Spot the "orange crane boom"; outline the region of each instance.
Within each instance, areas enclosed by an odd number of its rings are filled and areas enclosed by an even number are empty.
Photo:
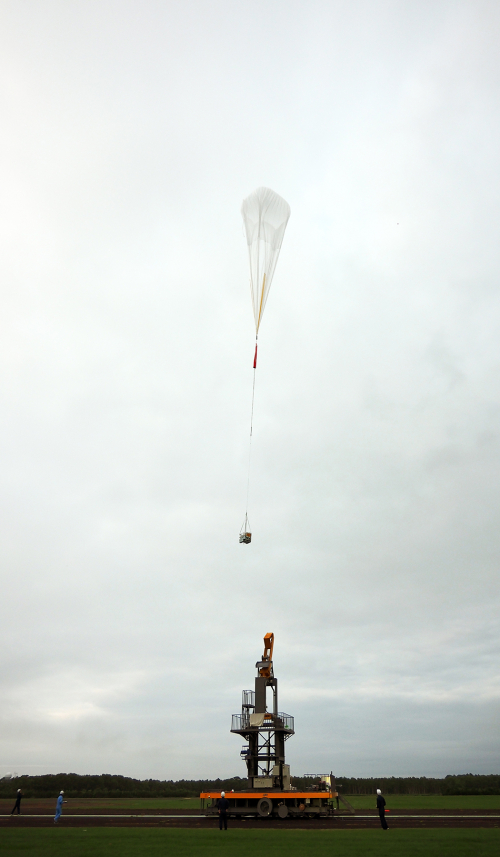
[[[264,651],[261,662],[259,665],[259,675],[268,678],[272,676],[272,659],[274,643],[274,633],[267,633],[264,637]]]

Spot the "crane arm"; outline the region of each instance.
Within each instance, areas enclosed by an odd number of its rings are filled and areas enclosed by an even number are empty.
[[[267,633],[264,637],[264,653],[261,661],[256,664],[259,674],[262,677],[270,678],[272,675],[272,660],[274,641],[274,633]]]
[[[274,642],[274,633],[267,633],[264,637],[264,652],[262,660],[267,660],[272,661],[273,650]]]

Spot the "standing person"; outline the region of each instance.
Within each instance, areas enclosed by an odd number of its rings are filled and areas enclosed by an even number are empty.
[[[56,812],[54,820],[54,823],[57,823],[62,813],[62,806],[64,801],[63,794],[64,796],[64,792],[62,789],[58,797],[56,807]]]
[[[20,814],[20,807],[22,796],[22,790],[18,788],[17,792],[16,801],[14,806],[11,812],[11,816],[15,813],[16,807],[17,809],[17,813]]]
[[[377,807],[379,814],[382,829],[387,830],[388,826],[385,817],[385,806],[386,802],[382,794],[380,789],[377,789]]]
[[[221,791],[221,796],[218,802],[219,824],[219,829],[222,831],[224,823],[224,830],[227,830],[227,811],[229,807],[229,801],[225,797],[225,792]]]

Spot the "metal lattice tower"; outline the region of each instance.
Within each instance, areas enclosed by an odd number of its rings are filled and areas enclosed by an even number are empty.
[[[248,779],[249,788],[267,787],[283,789],[286,785],[285,780],[289,780],[289,770],[285,763],[285,742],[294,732],[294,717],[278,710],[278,680],[274,677],[272,655],[274,636],[269,633],[264,639],[265,647],[263,659],[256,663],[257,673],[255,680],[255,690],[243,690],[242,695],[242,712],[232,716],[231,732],[238,734],[248,742],[241,751],[241,756],[246,760]],[[271,689],[272,701],[268,711],[267,698],[267,688]]]

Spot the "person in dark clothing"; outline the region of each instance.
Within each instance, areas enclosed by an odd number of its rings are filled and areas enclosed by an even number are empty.
[[[22,793],[21,789],[18,789],[17,792],[16,801],[11,813],[12,816],[15,812],[15,811],[17,807],[17,813],[20,814],[20,806],[22,797]]]
[[[379,814],[382,829],[387,830],[388,826],[385,817],[385,806],[386,802],[382,794],[380,789],[377,789],[377,807]]]
[[[227,830],[227,811],[229,807],[229,801],[225,797],[225,792],[222,790],[220,799],[218,801],[219,825],[219,829],[222,830],[224,824],[224,830]]]

